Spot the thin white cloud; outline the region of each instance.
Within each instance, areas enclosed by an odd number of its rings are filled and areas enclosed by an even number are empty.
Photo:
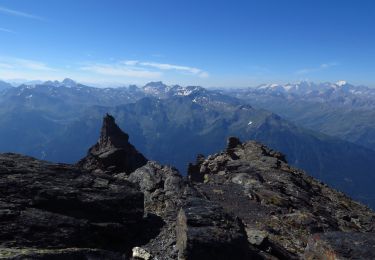
[[[113,76],[135,77],[138,78],[159,78],[163,75],[163,71],[175,71],[187,73],[187,74],[200,77],[201,78],[205,78],[210,77],[208,73],[200,69],[192,67],[177,65],[162,63],[150,62],[146,62],[135,60],[126,60],[115,63],[109,64],[95,63],[97,64],[90,64],[79,68],[84,71],[88,71],[99,74]]]
[[[0,27],[0,32],[3,32],[10,33],[14,34],[15,32],[9,29],[4,28]]]
[[[161,70],[172,70],[176,71],[185,72],[202,78],[206,78],[210,76],[209,75],[208,72],[202,70],[197,68],[193,67],[178,65],[164,63],[150,62],[144,62],[133,60],[127,60],[122,62],[122,64],[135,67],[138,68],[144,68],[146,67]]]
[[[52,80],[60,78],[63,72],[57,69],[53,68],[42,62],[33,60],[8,57],[0,57],[0,77],[4,80],[15,81],[20,82],[19,80],[23,81],[36,80]]]
[[[134,69],[123,66],[120,64],[110,65],[112,64],[95,64],[86,66],[80,68],[81,70],[95,73],[110,76],[130,77],[141,78],[149,78],[151,79],[155,78],[159,78],[161,75],[161,73],[152,71]]]
[[[141,62],[140,65],[145,66],[153,67],[162,70],[176,70],[185,71],[189,72],[193,74],[197,74],[201,72],[201,70],[196,68],[184,66],[169,64],[162,63],[148,62]]]
[[[250,70],[258,72],[263,72],[261,73],[265,72],[263,73],[267,72],[271,72],[270,71],[267,67],[256,65],[253,66],[252,67],[251,65]]]
[[[208,78],[209,77],[209,73],[204,71],[200,72],[198,76],[201,78]]]
[[[21,17],[26,18],[38,20],[45,20],[42,17],[31,14],[16,10],[7,8],[2,6],[0,6],[0,13],[8,14],[9,15]]]
[[[55,69],[42,62],[36,61],[34,60],[22,59],[14,58],[16,59],[11,59],[11,62],[15,65],[20,66],[24,68],[32,70],[49,71],[55,71]]]
[[[134,66],[138,64],[140,62],[137,60],[128,60],[121,62],[121,63],[128,66]]]
[[[57,70],[53,68],[42,62],[33,60],[16,58],[12,57],[0,57],[0,68],[5,69],[25,70],[36,71],[54,71]]]
[[[210,76],[207,72],[197,68],[186,66],[152,62],[145,62],[134,60],[129,60],[114,62],[89,62],[77,64],[65,64],[60,67],[52,67],[48,64],[44,62],[35,60],[14,57],[0,56],[0,77],[7,80],[17,79],[40,80],[60,80],[67,77],[86,82],[116,82],[117,86],[121,83],[143,84],[151,80],[162,80],[168,82],[174,81],[183,82],[189,82],[186,84],[197,84]]]
[[[0,69],[12,69],[15,67],[11,65],[6,63],[0,63]]]
[[[334,62],[332,63],[324,63],[319,66],[320,67],[312,68],[307,68],[301,69],[297,71],[296,70],[296,74],[309,74],[311,73],[320,71],[328,69],[334,67],[338,65],[339,64]]]
[[[321,67],[323,69],[325,69],[333,67],[340,65],[339,64],[335,62],[331,62],[333,63],[327,63],[321,64],[320,68]]]
[[[159,53],[154,53],[156,54],[152,54],[151,56],[156,58],[160,58],[164,57],[164,55]]]

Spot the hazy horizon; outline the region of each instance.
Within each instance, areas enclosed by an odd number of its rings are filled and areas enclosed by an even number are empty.
[[[163,81],[151,80],[145,83],[141,84],[135,84],[129,83],[131,84],[119,83],[100,83],[79,81],[70,78],[66,78],[50,80],[33,80],[21,79],[5,80],[0,78],[0,82],[1,81],[12,84],[15,87],[26,84],[26,85],[43,84],[47,82],[58,82],[62,83],[66,79],[75,81],[76,83],[84,85],[91,87],[104,88],[109,88],[126,87],[133,86],[142,87],[150,83],[156,82],[160,82],[168,86],[174,86],[178,85],[183,87],[192,86],[197,86],[209,89],[232,89],[251,88],[255,88],[264,85],[280,85],[282,86],[291,84],[291,85],[295,84],[299,84],[304,82],[317,85],[329,83],[332,84],[340,84],[340,82],[344,82],[350,85],[360,87],[364,87],[375,88],[374,86],[362,85],[356,85],[351,83],[344,80],[339,80],[335,82],[324,81],[326,82],[312,81],[304,80],[292,82],[266,82],[259,84],[255,85],[241,86],[214,86],[194,85],[184,84],[184,85],[176,83],[170,83]]]

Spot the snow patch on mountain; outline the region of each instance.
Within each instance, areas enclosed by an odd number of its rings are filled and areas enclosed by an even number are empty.
[[[341,80],[337,82],[336,81],[336,85],[340,87],[341,87],[347,84],[347,82],[343,80]]]

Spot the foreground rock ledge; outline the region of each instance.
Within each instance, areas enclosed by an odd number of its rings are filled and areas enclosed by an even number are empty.
[[[240,218],[245,227],[249,243],[256,247],[264,257],[275,257],[282,259],[304,258],[306,246],[311,251],[318,247],[312,245],[310,241],[313,235],[327,238],[325,243],[331,245],[338,260],[353,257],[361,259],[371,259],[364,249],[364,241],[368,241],[366,248],[375,248],[375,240],[365,238],[374,236],[375,228],[375,213],[368,208],[352,200],[346,196],[309,176],[302,171],[289,166],[281,153],[274,151],[259,143],[253,141],[242,143],[236,138],[232,137],[228,141],[228,148],[224,151],[205,158],[199,155],[195,164],[190,164],[188,176],[194,187],[202,195],[213,203],[217,203],[227,212],[231,213]],[[347,239],[341,239],[339,243],[335,244],[333,239],[328,239],[328,232],[337,232],[336,238],[348,238],[352,236],[357,238],[357,242],[349,243]],[[344,250],[339,250],[340,245],[353,254],[343,254]]]
[[[107,175],[95,175],[87,173],[74,166],[62,164],[54,164],[36,160],[32,158],[14,154],[1,154],[0,159],[0,245],[4,248],[29,248],[42,249],[65,248],[98,248],[122,252],[127,251],[137,239],[143,215],[143,194],[135,189],[134,185],[127,181],[116,179]],[[0,249],[1,253],[6,249]]]

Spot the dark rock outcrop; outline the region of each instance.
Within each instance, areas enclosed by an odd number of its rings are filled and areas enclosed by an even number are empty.
[[[120,129],[115,122],[115,118],[108,114],[104,117],[100,137],[97,143],[89,149],[87,156],[78,162],[78,166],[84,169],[92,171],[100,171],[111,174],[123,172],[129,174],[138,168],[146,164],[147,160],[142,154],[137,151],[133,145],[129,143],[129,136]]]
[[[136,184],[145,195],[145,212],[151,216],[160,216],[163,222],[156,237],[140,245],[158,259],[248,259],[247,256],[257,256],[257,250],[248,246],[246,233],[241,222],[234,216],[226,212],[218,205],[208,200],[198,192],[195,188],[190,186],[175,169],[167,166],[162,166],[154,162],[149,161],[146,165],[138,169],[129,175],[123,174],[114,175],[116,178],[125,179]],[[159,221],[155,217],[150,226],[157,226]],[[152,231],[151,227],[146,229],[145,233]],[[150,233],[147,237],[152,237]]]
[[[143,244],[138,245],[152,253],[152,255],[158,259],[177,259],[178,253],[176,245],[176,221],[177,215],[181,207],[185,206],[186,199],[199,196],[196,190],[189,187],[183,177],[179,174],[177,170],[168,166],[162,166],[155,162],[150,161],[145,165],[129,175],[122,173],[114,176],[117,178],[124,179],[132,182],[137,185],[144,194],[144,198],[145,212],[149,221],[145,227],[144,233],[146,238],[154,237],[151,239],[145,239]]]
[[[241,143],[239,139],[240,138],[234,137],[229,137],[227,141],[227,151],[235,148],[240,145],[241,145]]]
[[[11,249],[23,249],[19,252],[39,253],[47,249],[50,255],[54,254],[52,249],[81,248],[106,249],[121,252],[127,252],[137,239],[143,215],[143,194],[135,189],[134,185],[124,180],[116,179],[108,175],[98,175],[85,173],[75,166],[48,163],[31,158],[14,154],[2,154],[0,160],[0,252],[11,251]],[[69,251],[69,255],[83,255],[82,251]]]
[[[167,218],[171,217],[174,219],[181,205],[182,196],[186,187],[186,182],[176,169],[166,166],[162,166],[155,162],[149,161],[146,165],[136,170],[128,176],[127,180],[136,184],[139,185],[140,190],[144,193],[145,202],[145,211]],[[115,177],[125,176],[124,174],[120,174]]]
[[[126,256],[120,253],[116,253],[104,250],[94,249],[82,249],[78,248],[62,249],[34,249],[30,248],[14,249],[8,249],[0,248],[0,259],[15,260],[63,260],[67,259],[82,260],[126,260],[127,258]]]
[[[205,158],[204,159],[204,155],[201,154],[197,155],[197,156],[195,164],[189,163],[187,172],[188,176],[188,179],[193,182],[202,182],[204,181],[204,177],[200,172],[200,166],[203,162]]]
[[[328,233],[318,234],[312,235],[309,240],[304,254],[304,258],[309,260],[342,259],[375,259],[375,233],[343,232],[326,232]]]

